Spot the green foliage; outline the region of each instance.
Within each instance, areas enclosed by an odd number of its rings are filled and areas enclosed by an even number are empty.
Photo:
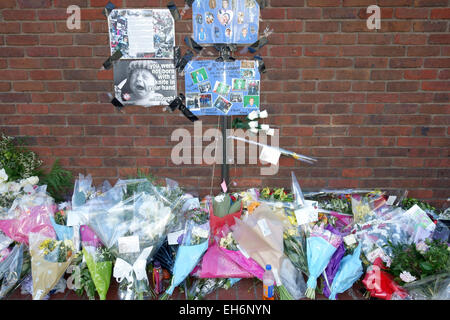
[[[8,181],[14,181],[28,178],[32,176],[38,176],[40,185],[47,184],[47,192],[57,201],[63,201],[65,195],[72,186],[73,184],[72,173],[62,168],[57,158],[54,162],[50,172],[46,175],[42,169],[40,169],[42,162],[35,153],[29,150],[24,146],[25,142],[23,138],[15,138],[2,134],[0,142],[0,167],[4,168],[8,176]]]
[[[24,146],[24,140],[20,138],[15,138],[2,134],[0,142],[0,167],[4,168],[8,176],[8,180],[11,181],[25,179],[35,175],[38,169],[42,164],[42,162],[34,152],[27,150]]]
[[[64,169],[60,166],[59,159],[56,159],[52,166],[51,171],[47,174],[39,171],[40,184],[44,184],[47,185],[47,192],[58,202],[64,201],[64,197],[68,192],[73,185],[73,177],[71,172]]]
[[[399,277],[403,271],[408,271],[419,280],[429,276],[441,273],[446,273],[450,272],[450,251],[447,243],[439,240],[434,240],[432,241],[427,239],[425,243],[429,248],[425,251],[419,251],[415,243],[411,244],[397,244],[395,245],[388,241],[388,245],[392,250],[392,261],[388,272],[392,274],[395,278],[395,281],[402,285],[405,283]]]
[[[423,210],[425,211],[429,211],[436,212],[436,208],[432,206],[428,203],[414,198],[404,198],[401,205],[403,209],[407,210],[409,209],[416,204]]]

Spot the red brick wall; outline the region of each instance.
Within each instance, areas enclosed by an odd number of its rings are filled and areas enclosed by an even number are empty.
[[[265,60],[267,71],[262,77],[262,104],[270,112],[269,122],[281,130],[280,146],[320,159],[314,167],[288,158],[281,158],[279,174],[275,176],[260,176],[259,166],[231,166],[230,174],[237,182],[237,189],[252,186],[289,186],[289,172],[294,169],[304,189],[313,190],[324,188],[359,188],[408,189],[411,195],[440,204],[449,196],[449,139],[450,9],[447,0],[269,0],[269,7],[262,11],[262,30],[268,25],[275,30],[269,44],[260,51]],[[109,54],[106,18],[101,13],[107,0],[0,0],[0,130],[14,136],[30,136],[29,144],[48,164],[58,156],[64,166],[76,173],[91,173],[97,180],[124,178],[139,168],[149,168],[155,175],[171,177],[203,193],[208,193],[211,183],[212,167],[205,165],[175,166],[170,159],[171,148],[177,143],[169,140],[174,129],[180,126],[192,129],[192,125],[182,115],[165,113],[161,108],[126,107],[121,114],[109,103],[108,92],[113,92],[112,71],[101,71],[100,67]],[[371,31],[366,28],[366,7],[377,3],[382,9],[382,29]],[[82,29],[71,31],[66,28],[66,7],[73,4],[82,7]],[[119,7],[166,7],[166,0],[112,0]],[[182,45],[184,36],[192,31],[190,13],[176,24],[177,44]],[[217,117],[204,117],[204,129],[218,125]],[[220,166],[216,166],[215,186],[219,186]],[[183,78],[179,77],[179,92],[183,92]],[[177,6],[182,7],[183,1],[177,0]]]

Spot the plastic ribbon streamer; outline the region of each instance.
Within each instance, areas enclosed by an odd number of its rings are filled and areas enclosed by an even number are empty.
[[[242,141],[250,144],[254,144],[262,147],[266,147],[275,149],[281,152],[282,155],[289,156],[297,160],[305,162],[310,164],[314,164],[314,162],[318,160],[305,156],[282,148],[278,148],[266,145],[258,142],[247,140],[243,138],[234,136],[228,136],[227,139],[233,139]]]
[[[184,104],[183,102],[185,98],[185,96],[181,93],[180,92],[179,96],[172,101],[169,106],[172,112],[178,109],[191,121],[194,122],[200,119],[192,113]]]

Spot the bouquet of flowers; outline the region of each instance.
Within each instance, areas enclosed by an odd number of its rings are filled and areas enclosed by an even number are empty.
[[[70,290],[75,291],[77,295],[81,297],[85,292],[89,300],[95,300],[95,296],[96,288],[83,254],[78,254],[74,259],[72,263],[65,272],[68,274],[72,274],[68,278],[66,283],[66,287]]]
[[[394,281],[393,276],[386,272],[386,269],[380,257],[375,259],[374,264],[367,268],[365,276],[362,282],[370,295],[370,296],[381,299],[387,300],[391,300],[393,296],[403,299],[407,297],[408,293],[400,286]]]
[[[4,168],[0,168],[0,213],[6,214],[13,203],[15,199],[19,198],[26,194],[31,194],[35,193],[38,187],[39,177],[34,176],[24,179],[13,181],[8,182],[9,178]]]
[[[363,268],[362,263],[360,259],[361,250],[361,246],[359,244],[358,246],[351,255],[347,255],[340,260],[339,268],[333,280],[331,285],[329,299],[335,300],[338,293],[344,292],[350,288],[363,274]]]
[[[239,195],[236,194],[223,193],[213,198],[209,203],[210,209],[210,220],[211,230],[212,234],[216,234],[224,225],[230,226],[234,224],[234,218],[240,218],[242,213],[242,209],[243,205]]]
[[[11,219],[0,220],[0,230],[4,232],[7,236],[17,242],[22,243],[29,244],[29,235],[31,232],[38,233],[38,232],[51,238],[56,237],[50,218],[53,214],[55,207],[53,200],[44,193],[36,193],[32,195],[26,195],[15,200],[10,210]]]
[[[50,215],[50,220],[55,231],[58,240],[68,240],[73,239],[74,235],[74,227],[68,226],[66,226],[66,221],[67,219],[66,214],[64,210],[59,210],[53,215],[55,216]]]
[[[170,286],[160,299],[166,300],[172,294],[174,289],[190,274],[199,262],[208,247],[209,237],[210,232],[208,223],[200,225],[191,220],[187,220],[185,229],[180,246],[178,248],[173,269],[173,275],[171,281]]]
[[[83,244],[82,252],[97,292],[99,294],[100,300],[105,300],[109,288],[112,272],[113,258],[109,251],[104,247],[95,247],[88,244]]]
[[[323,294],[327,297],[329,297],[331,293],[331,285],[333,282],[334,278],[338,271],[340,266],[341,261],[344,256],[346,252],[343,240],[331,258],[325,270],[323,275],[325,279],[325,282],[323,290]],[[325,228],[336,235],[343,236],[343,235],[340,231],[329,224]]]
[[[59,241],[38,233],[30,233],[30,244],[31,262],[33,285],[33,300],[41,300],[54,287],[70,265],[74,257],[74,253],[75,249],[71,240]]]
[[[21,277],[22,272],[23,268],[24,256],[24,244],[16,244],[12,250],[9,248],[3,249],[4,253],[3,257],[0,257],[0,280],[1,285],[0,290],[0,299],[4,298],[8,292],[10,292]],[[0,256],[3,254],[0,252]]]
[[[411,289],[410,295],[413,294],[415,299],[435,299],[435,297],[440,295],[440,285],[445,278],[441,275],[450,274],[450,248],[447,243],[437,240],[432,241],[428,239],[422,242],[409,244],[405,243],[394,244],[389,241],[388,245],[392,250],[392,258],[390,266],[387,272],[394,276],[394,280],[407,290]]]
[[[306,241],[307,241],[307,255],[309,275],[307,283],[308,288],[305,294],[308,298],[313,299],[315,298],[315,290],[317,283],[317,279],[324,271],[333,255],[342,242],[342,237],[332,233],[320,226],[315,225]]]
[[[232,261],[239,266],[243,270],[245,270],[252,275],[246,277],[255,277],[261,280],[264,273],[264,269],[254,260],[243,251],[240,249],[239,245],[233,237],[233,233],[229,229],[227,225],[219,233],[224,236],[219,240],[219,249]],[[244,278],[243,276],[239,278]]]

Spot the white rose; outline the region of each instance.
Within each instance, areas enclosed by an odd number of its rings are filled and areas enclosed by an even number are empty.
[[[259,113],[259,118],[264,119],[262,118],[267,118],[268,116],[268,114],[267,110],[265,110]]]
[[[268,131],[270,128],[270,126],[266,124],[262,124],[261,126],[261,130],[266,131]]]
[[[422,241],[423,242],[419,242],[416,246],[416,249],[421,253],[423,254],[424,253],[429,249],[429,247],[426,243]]]
[[[257,134],[258,134],[259,130],[258,132],[258,129],[254,128],[252,128],[251,127],[250,132]]]
[[[258,118],[258,113],[255,109],[255,111],[253,111],[247,116],[249,120],[253,120]]]
[[[404,271],[399,275],[401,279],[401,280],[405,282],[406,283],[412,282],[416,280],[416,276],[415,278],[414,276],[409,273],[411,272]]]
[[[30,177],[26,179],[27,183],[31,184],[32,185],[37,185],[39,182],[39,178],[37,176],[34,176]]]
[[[8,180],[8,175],[7,175],[5,170],[3,167],[0,171],[0,183],[5,182]]]
[[[273,128],[272,128],[268,130],[267,130],[266,134],[270,136],[273,136],[275,132]]]

